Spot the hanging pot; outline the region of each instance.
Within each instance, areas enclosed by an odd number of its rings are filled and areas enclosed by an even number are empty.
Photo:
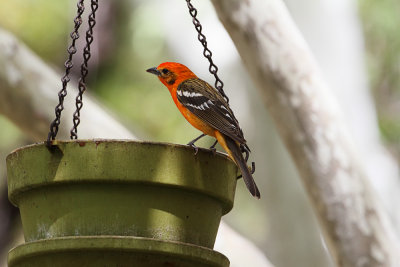
[[[45,247],[49,243],[39,240],[65,237],[122,236],[141,237],[159,240],[186,243],[212,249],[214,244],[221,217],[232,209],[236,183],[236,166],[224,155],[200,149],[196,156],[192,148],[180,145],[144,142],[115,140],[83,140],[78,141],[58,141],[50,150],[43,143],[27,146],[16,150],[7,157],[9,200],[20,209],[25,241],[30,242],[25,245],[36,249]]]

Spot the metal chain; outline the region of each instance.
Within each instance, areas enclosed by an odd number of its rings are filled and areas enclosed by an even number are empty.
[[[212,53],[208,47],[207,48],[207,43],[205,35],[202,32],[202,26],[198,19],[196,18],[197,14],[197,9],[195,9],[191,3],[191,0],[186,0],[190,15],[191,15],[193,23],[197,32],[198,32],[198,39],[203,46],[204,48],[203,54],[208,60],[210,64],[209,68],[209,72],[214,75],[215,79],[216,79],[215,83],[215,87],[221,94],[225,99],[227,103],[229,103],[229,99],[225,94],[223,90],[224,85],[220,78],[219,78],[217,74],[218,68],[214,63],[212,59]]]
[[[77,128],[80,123],[80,111],[83,105],[82,98],[83,94],[86,90],[85,80],[87,76],[88,72],[88,64],[91,54],[90,47],[93,41],[93,30],[96,23],[95,17],[95,13],[98,8],[98,0],[91,0],[91,13],[88,19],[88,29],[86,32],[86,45],[83,52],[83,62],[81,66],[81,76],[78,83],[78,88],[79,92],[76,98],[76,110],[73,115],[73,127],[70,131],[70,139],[77,139],[78,137],[77,132]]]
[[[198,39],[204,48],[203,54],[208,60],[210,64],[209,68],[209,72],[214,75],[215,79],[216,79],[215,84],[216,89],[219,91],[226,101],[229,104],[229,99],[224,92],[223,89],[224,84],[218,76],[217,74],[218,68],[214,63],[212,59],[212,53],[207,46],[206,36],[202,32],[202,26],[200,22],[196,17],[198,12],[191,3],[191,0],[186,0],[190,15],[191,15],[193,23],[198,34]],[[241,152],[245,154],[245,161],[248,162],[250,151],[247,146],[241,144]],[[253,175],[255,171],[255,162],[252,162],[250,171]]]
[[[75,44],[76,41],[79,37],[79,28],[82,23],[82,19],[81,17],[84,11],[84,0],[80,0],[77,5],[77,15],[74,20],[74,31],[70,35],[72,41],[70,45],[67,50],[69,56],[67,60],[64,65],[65,67],[65,75],[61,78],[62,84],[62,88],[58,94],[59,100],[59,104],[56,106],[55,111],[56,118],[54,120],[50,125],[50,130],[48,134],[47,141],[47,146],[51,146],[51,140],[55,139],[58,132],[59,127],[61,118],[61,114],[64,108],[64,99],[67,94],[67,85],[70,80],[69,74],[73,66],[72,59],[73,56],[77,51]]]

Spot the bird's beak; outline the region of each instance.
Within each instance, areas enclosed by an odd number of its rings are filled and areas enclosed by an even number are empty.
[[[146,70],[148,72],[154,74],[158,76],[162,75],[161,74],[157,69],[156,67],[152,67],[154,68],[150,68]]]

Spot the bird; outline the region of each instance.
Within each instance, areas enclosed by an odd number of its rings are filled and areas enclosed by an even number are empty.
[[[157,76],[160,81],[166,86],[170,93],[175,104],[188,123],[204,133],[187,144],[194,147],[197,154],[197,147],[193,144],[201,138],[206,135],[213,137],[217,140],[211,148],[218,142],[227,153],[229,157],[233,160],[240,170],[246,186],[252,195],[259,199],[260,193],[247,164],[243,156],[242,151],[250,151],[238,122],[223,95],[217,90],[205,81],[197,77],[189,68],[182,64],[174,62],[164,62],[157,66],[146,70],[148,72]]]

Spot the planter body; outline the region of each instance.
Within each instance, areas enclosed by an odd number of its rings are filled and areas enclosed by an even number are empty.
[[[236,167],[226,156],[201,149],[196,156],[193,150],[187,146],[132,141],[112,140],[88,140],[86,141],[61,141],[51,151],[43,144],[32,145],[16,150],[7,157],[9,198],[13,204],[19,207],[26,241],[30,242],[45,239],[56,239],[62,237],[85,236],[123,236],[142,237],[160,240],[187,243],[212,249],[221,217],[232,209],[236,182]]]

